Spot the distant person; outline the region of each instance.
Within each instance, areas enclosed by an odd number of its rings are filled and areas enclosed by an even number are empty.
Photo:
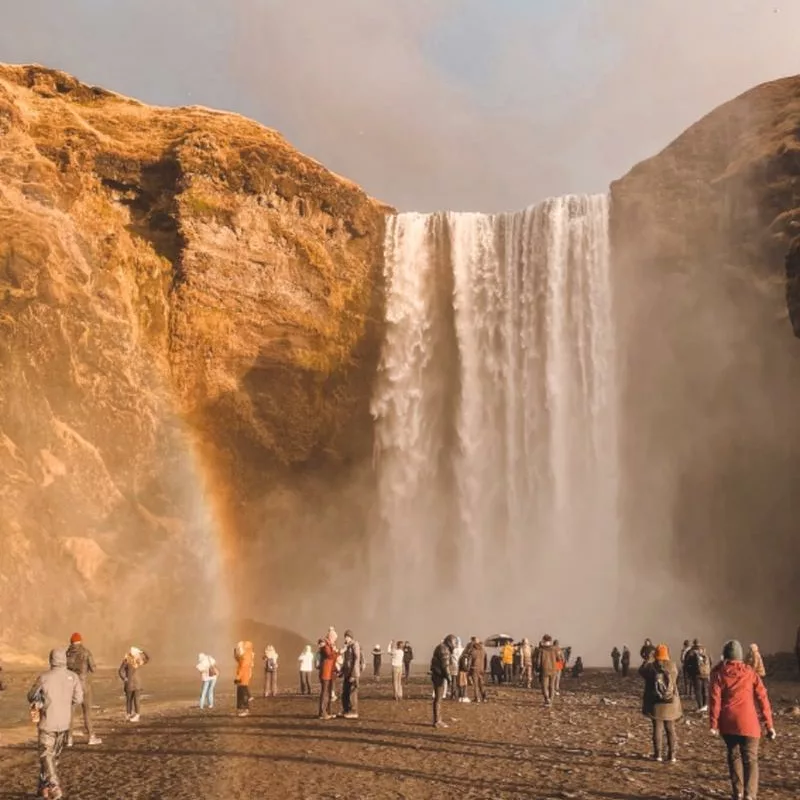
[[[460,699],[460,692],[458,682],[458,674],[459,670],[458,666],[461,655],[464,651],[459,637],[455,637],[455,643],[450,655],[450,660],[448,684],[447,690],[451,699],[456,700]]]
[[[732,639],[723,646],[723,661],[713,669],[710,682],[710,700],[709,723],[711,733],[715,735],[721,734],[726,744],[729,770],[732,788],[732,797],[736,800],[756,800],[759,782],[758,753],[761,730],[761,718],[765,723],[768,738],[772,740],[776,735],[771,707],[767,692],[761,679],[752,668],[743,663],[742,645],[737,641]]]
[[[487,655],[483,644],[476,636],[472,636],[468,646],[470,667],[469,679],[473,687],[473,699],[476,703],[488,701],[485,688],[485,675],[487,664]]]
[[[682,686],[682,694],[688,698],[692,697],[693,691],[693,684],[686,674],[686,657],[691,649],[691,643],[687,638],[683,643],[680,653],[679,667]]]
[[[547,708],[552,705],[555,695],[557,664],[561,656],[561,651],[555,647],[551,636],[545,635],[542,639],[538,649],[538,660],[537,669],[540,679],[543,698]]]
[[[126,720],[132,723],[140,721],[140,699],[142,688],[140,673],[141,668],[147,664],[150,659],[147,653],[133,645],[123,659],[118,670],[118,676],[122,680],[126,699]]]
[[[40,766],[38,789],[38,796],[58,800],[63,797],[57,772],[58,761],[68,738],[74,706],[80,705],[83,701],[83,691],[79,675],[67,669],[67,658],[65,649],[54,649],[49,656],[50,670],[40,675],[28,692],[27,699],[35,711],[34,718],[38,717],[38,747]]]
[[[576,658],[575,663],[572,668],[572,674],[571,672],[573,678],[580,678],[584,671],[584,667],[583,662],[580,656]]]
[[[471,665],[472,651],[469,642],[466,647],[459,647],[461,651],[458,660],[458,669],[457,680],[458,698],[459,702],[466,703],[471,703],[470,699],[467,695],[469,681],[469,677],[471,673]]]
[[[532,689],[533,671],[533,650],[528,639],[524,637],[520,648],[521,662],[521,675],[522,681],[527,689]]]
[[[388,654],[390,655],[391,661],[393,696],[396,701],[402,700],[403,696],[403,689],[402,682],[404,667],[404,643],[399,640],[395,643],[390,643],[388,649]]]
[[[382,650],[380,645],[376,644],[372,651],[373,667],[373,678],[376,683],[380,681],[382,662]]]
[[[1,665],[0,667],[0,692],[5,691],[6,687],[5,683],[2,676],[3,669]]]
[[[67,668],[78,676],[83,692],[83,699],[81,705],[83,717],[85,732],[88,737],[88,745],[93,746],[101,744],[102,740],[94,734],[92,722],[92,692],[90,675],[96,671],[96,665],[91,651],[83,645],[81,633],[73,633],[70,639],[70,644],[66,651]],[[73,725],[71,721],[67,743],[67,747],[71,747],[73,743]]]
[[[262,658],[264,666],[264,697],[276,697],[278,694],[278,678],[279,656],[274,646],[270,644],[266,647]]]
[[[311,689],[310,676],[314,668],[314,654],[311,645],[307,644],[301,653],[298,658],[299,666],[300,688],[300,694],[303,695],[312,693]]]
[[[629,675],[631,660],[631,652],[627,645],[623,645],[623,648],[621,660],[621,669],[623,678],[627,678]]]
[[[556,696],[560,696],[560,690],[561,680],[567,661],[565,651],[561,648],[558,640],[554,640],[553,645],[556,650],[556,669],[554,685],[554,691]]]
[[[521,682],[522,665],[521,642],[519,645],[515,645],[513,651],[513,665],[512,663],[513,680],[516,684]]]
[[[643,663],[649,661],[652,657],[655,650],[655,646],[653,645],[651,640],[648,637],[644,642],[640,650],[640,656]]]
[[[210,655],[203,653],[199,653],[196,668],[200,673],[202,683],[199,707],[202,711],[207,705],[210,710],[214,708],[215,694],[215,688],[219,675],[219,671],[215,659]]]
[[[501,656],[502,666],[503,682],[510,685],[513,681],[514,651],[514,644],[508,641],[501,649]]]
[[[643,697],[642,713],[652,721],[653,739],[653,759],[660,762],[664,760],[663,739],[666,731],[667,745],[666,759],[673,763],[677,760],[677,734],[675,724],[682,716],[682,709],[678,681],[678,668],[670,659],[667,645],[661,644],[651,652],[649,659],[640,668],[639,673],[645,682]]]
[[[249,715],[251,698],[250,685],[253,675],[255,659],[254,647],[251,641],[239,641],[234,650],[234,656],[236,663],[236,669],[234,682],[236,687],[236,702],[237,716],[242,717]]]
[[[332,706],[333,683],[335,674],[335,668],[338,652],[336,648],[337,636],[336,631],[330,628],[327,635],[322,641],[319,652],[319,671],[320,687],[319,710],[319,719],[324,720],[333,719]]]
[[[504,674],[502,660],[501,656],[499,654],[495,654],[490,657],[489,667],[490,675],[492,684],[501,684],[504,680]]]
[[[796,638],[795,652],[798,664],[798,668],[800,671],[800,627],[798,627]]]
[[[448,727],[441,717],[441,707],[447,684],[450,678],[450,670],[451,658],[457,644],[455,635],[450,634],[436,647],[433,653],[430,665],[430,671],[434,694],[433,699],[433,726],[437,728],[444,728]]]
[[[344,636],[344,647],[342,667],[342,676],[343,682],[342,697],[343,719],[359,719],[358,704],[358,690],[362,663],[360,645],[354,636],[351,630],[346,630]]]
[[[762,680],[766,677],[766,671],[763,659],[756,643],[752,643],[745,658],[744,663],[751,667]]]
[[[708,710],[708,699],[709,681],[711,669],[710,660],[705,649],[696,638],[685,657],[684,670],[686,677],[692,684],[697,705],[698,711],[702,712]]]
[[[404,678],[407,682],[410,676],[411,667],[414,657],[413,649],[410,642],[406,641],[403,648],[404,653],[403,658]]]
[[[617,647],[615,646],[611,652],[612,665],[615,673],[620,673],[620,665],[621,653]]]

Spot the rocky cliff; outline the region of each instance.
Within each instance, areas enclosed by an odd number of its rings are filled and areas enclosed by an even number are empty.
[[[739,621],[739,631],[761,631],[771,624],[776,643],[796,625],[794,597],[800,558],[796,532],[800,509],[796,483],[800,472],[800,347],[793,337],[786,302],[796,331],[800,331],[798,279],[800,244],[800,77],[762,85],[715,110],[655,157],[639,165],[612,186],[612,239],[623,355],[626,480],[623,507],[629,545],[638,549],[643,572],[654,580],[630,588],[658,593],[673,611]],[[670,584],[668,574],[681,577]]]
[[[22,651],[81,627],[109,642],[118,636],[162,634],[176,607],[192,609],[222,602],[213,589],[222,569],[246,560],[250,547],[274,547],[273,527],[321,499],[319,485],[334,486],[371,456],[368,398],[379,345],[384,208],[355,186],[292,149],[278,134],[242,117],[199,108],[159,109],[83,84],[60,72],[29,66],[0,68],[0,591],[0,639]],[[292,579],[265,571],[253,590],[264,597],[263,585]],[[357,508],[346,520],[356,538],[362,519]]]

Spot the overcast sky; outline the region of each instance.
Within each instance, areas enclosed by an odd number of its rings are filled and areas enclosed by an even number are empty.
[[[294,145],[402,210],[441,208],[495,210],[523,207],[552,194],[602,190],[639,160],[658,151],[686,127],[720,103],[765,80],[800,73],[800,0],[153,0],[0,0],[0,60],[15,63],[40,62],[151,103],[171,105],[200,104],[234,110],[280,130]]]

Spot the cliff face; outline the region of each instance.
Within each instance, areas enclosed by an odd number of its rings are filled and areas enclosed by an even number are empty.
[[[626,480],[623,507],[629,547],[638,551],[638,561],[674,613],[699,611],[707,622],[739,620],[742,632],[771,624],[776,639],[796,625],[792,597],[800,561],[796,530],[800,509],[796,486],[800,468],[800,419],[796,412],[800,388],[800,351],[787,315],[787,304],[796,331],[800,331],[798,283],[800,240],[800,77],[762,85],[712,112],[657,156],[641,164],[612,186],[612,239],[618,291],[617,304],[625,355],[623,360]],[[667,574],[682,576],[680,591],[672,593]]]
[[[23,650],[39,636],[64,636],[77,626],[114,636],[159,629],[159,614],[198,603],[186,586],[206,575],[213,582],[221,558],[241,559],[231,541],[268,540],[264,510],[304,504],[321,474],[343,477],[371,456],[368,398],[379,345],[384,208],[355,186],[293,150],[278,134],[240,117],[197,108],[156,109],[78,82],[62,73],[37,67],[0,67],[0,597],[3,637]]]

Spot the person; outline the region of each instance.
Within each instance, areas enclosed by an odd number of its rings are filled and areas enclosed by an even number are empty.
[[[578,656],[572,668],[572,678],[580,678],[584,670],[584,666],[583,664],[582,657]]]
[[[59,800],[63,797],[57,772],[58,760],[68,739],[74,707],[83,703],[83,690],[79,675],[67,668],[67,657],[65,649],[53,649],[49,655],[50,670],[38,676],[28,693],[27,698],[38,717],[38,747],[40,766],[38,788],[38,796]]]
[[[463,652],[463,647],[459,637],[455,637],[455,643],[450,655],[450,660],[448,682],[448,687],[449,695],[452,700],[460,700],[461,696],[461,692],[458,680],[460,658]]]
[[[93,746],[101,744],[102,740],[94,734],[91,715],[92,707],[92,696],[90,676],[96,671],[96,665],[91,651],[83,645],[81,634],[76,632],[70,638],[70,644],[66,651],[67,668],[78,676],[83,692],[83,699],[81,705],[83,717],[85,732],[88,737],[88,745]],[[73,723],[72,716],[66,746],[73,747]]]
[[[332,697],[334,676],[338,654],[336,647],[337,635],[335,629],[330,628],[325,638],[321,640],[319,652],[319,672],[320,686],[319,709],[319,720],[329,720],[334,718],[332,711]]]
[[[380,681],[380,677],[382,662],[382,650],[380,645],[376,644],[372,651],[373,663],[373,678],[376,683]]]
[[[615,645],[611,652],[612,665],[615,673],[620,673],[620,663],[621,653]]]
[[[522,680],[528,690],[532,688],[533,666],[533,650],[528,639],[523,638],[520,650],[522,670],[521,673]]]
[[[200,673],[202,682],[201,693],[199,704],[199,708],[203,710],[207,704],[210,710],[214,708],[215,692],[215,688],[219,675],[219,671],[215,659],[210,655],[203,653],[199,653],[196,668]]]
[[[800,627],[798,627],[796,637],[795,653],[796,655],[798,666],[798,670],[800,670]]]
[[[629,674],[631,659],[631,654],[630,650],[627,645],[623,645],[623,649],[621,659],[621,664],[622,678],[628,678]]]
[[[484,678],[487,665],[487,655],[484,647],[481,641],[476,636],[472,636],[467,649],[469,650],[469,662],[470,666],[469,679],[473,687],[473,699],[475,703],[486,702],[487,698]]]
[[[493,654],[490,659],[489,664],[490,675],[492,684],[502,684],[504,677],[502,659],[499,654]]]
[[[118,676],[123,682],[126,701],[126,720],[136,724],[140,719],[140,697],[142,688],[139,670],[150,661],[148,654],[138,647],[132,646],[123,659],[118,670]]]
[[[352,630],[346,630],[344,636],[344,650],[342,664],[342,677],[343,681],[342,692],[343,719],[358,719],[358,689],[362,665],[360,643],[355,639]]]
[[[404,653],[403,658],[404,680],[409,681],[411,666],[414,657],[413,650],[410,642],[406,641],[403,648]]]
[[[548,707],[552,705],[555,694],[557,663],[561,657],[560,650],[555,647],[552,636],[545,634],[542,639],[538,648],[538,660],[536,668],[540,678],[541,688],[545,704]]]
[[[644,663],[650,660],[655,650],[651,640],[648,638],[646,638],[640,651],[641,660]]]
[[[521,642],[514,646],[513,653],[513,666],[512,664],[513,679],[514,683],[519,684],[521,683],[522,665]]]
[[[643,697],[642,713],[652,721],[653,743],[653,760],[663,761],[663,740],[665,731],[667,740],[667,760],[673,763],[677,761],[677,736],[675,722],[682,717],[682,708],[678,683],[678,667],[670,660],[668,648],[665,644],[660,644],[650,652],[650,657],[640,668],[639,673],[645,682]]]
[[[756,643],[751,643],[745,659],[745,663],[752,668],[759,677],[763,680],[766,676],[766,671],[762,656]]]
[[[2,676],[3,669],[1,665],[0,666],[0,692],[5,691],[6,688],[5,683]]]
[[[278,685],[277,681],[278,675],[278,662],[279,656],[273,645],[270,644],[266,646],[262,660],[264,663],[264,686],[263,697],[275,697],[278,693]]]
[[[705,712],[708,707],[708,692],[710,672],[710,661],[705,649],[698,639],[694,639],[691,647],[686,654],[684,664],[684,672],[687,678],[692,684],[695,698],[699,712]]]
[[[393,694],[394,700],[398,701],[403,699],[403,690],[402,679],[404,667],[404,646],[402,641],[398,640],[394,645],[390,642],[388,649],[388,653],[391,659]]]
[[[467,646],[461,649],[458,661],[458,667],[457,684],[458,688],[459,702],[466,703],[472,703],[467,694],[471,671],[471,663],[472,655],[471,642],[468,642]]]
[[[234,656],[236,663],[236,669],[234,682],[236,689],[236,702],[237,716],[242,717],[249,715],[251,696],[249,687],[253,674],[255,657],[253,643],[248,640],[238,642],[234,650]]]
[[[441,707],[447,683],[449,679],[451,658],[456,646],[456,636],[450,633],[435,649],[432,656],[430,667],[431,678],[433,685],[433,727],[440,728],[448,727],[441,717]]]
[[[685,639],[680,654],[679,667],[683,694],[688,698],[692,697],[693,686],[686,673],[686,657],[692,647],[688,639]]]
[[[508,642],[503,645],[501,652],[503,682],[510,685],[513,681],[514,649],[513,643]]]
[[[712,671],[710,681],[710,696],[709,727],[713,735],[721,735],[726,745],[733,800],[756,800],[759,782],[758,753],[761,731],[760,718],[764,720],[768,738],[772,740],[776,735],[771,707],[765,686],[754,670],[743,662],[742,646],[737,640],[730,640],[723,646],[723,659]]]
[[[558,640],[554,640],[553,645],[557,652],[556,669],[554,683],[554,691],[556,696],[560,696],[560,687],[562,675],[567,661],[565,655],[565,651],[561,648]]]
[[[311,695],[310,675],[314,667],[314,654],[311,645],[307,644],[298,658],[299,665],[300,685],[300,695],[306,694]]]

